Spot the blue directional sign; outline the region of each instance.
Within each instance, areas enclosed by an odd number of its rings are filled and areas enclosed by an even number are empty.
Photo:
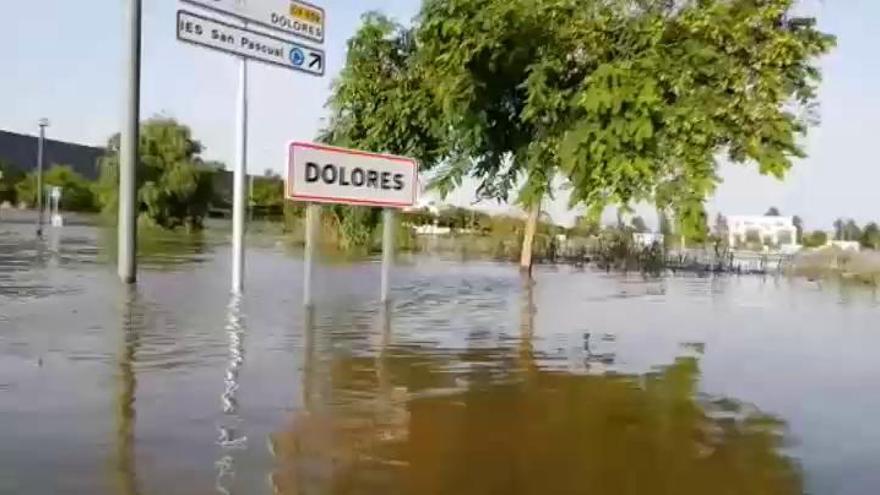
[[[293,48],[290,52],[290,60],[293,65],[298,67],[302,66],[305,61],[305,56],[302,50],[298,48]]]
[[[177,34],[179,40],[213,49],[317,76],[324,76],[324,51],[267,34],[232,25],[185,11],[178,11]]]

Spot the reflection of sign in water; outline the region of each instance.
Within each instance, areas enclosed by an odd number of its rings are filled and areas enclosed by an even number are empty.
[[[231,15],[307,39],[314,42],[323,43],[324,39],[325,14],[322,8],[302,1],[284,0],[183,0],[190,3],[219,12]]]
[[[287,198],[300,201],[395,207],[407,207],[414,204],[417,188],[417,163],[409,158],[371,153],[306,143],[291,143],[289,151],[287,182]]]
[[[228,24],[184,11],[179,11],[177,18],[177,35],[179,40],[264,62],[320,76],[324,75],[324,52],[307,46]]]

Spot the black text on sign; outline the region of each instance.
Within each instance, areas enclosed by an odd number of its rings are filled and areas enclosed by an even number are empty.
[[[308,143],[292,143],[289,149],[287,179],[287,197],[292,200],[315,202],[358,205],[366,205],[403,208],[415,205],[418,186],[417,162],[409,158],[351,150]]]

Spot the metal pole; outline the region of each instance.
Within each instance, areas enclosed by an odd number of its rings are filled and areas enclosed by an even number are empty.
[[[248,116],[247,71],[247,59],[241,58],[240,65],[238,103],[238,119],[236,133],[237,146],[234,173],[234,180],[232,251],[232,292],[239,295],[244,289],[244,253],[245,249],[244,242],[247,200],[247,126]]]
[[[37,229],[37,236],[42,238],[44,220],[43,209],[43,184],[44,152],[45,129],[48,124],[44,118],[39,123],[39,134],[37,156],[37,208],[38,212]]]
[[[386,304],[390,299],[390,274],[394,259],[395,217],[395,210],[387,208],[383,212],[383,254],[381,276],[381,301]]]
[[[141,0],[129,0],[128,18],[129,26],[127,51],[129,56],[126,86],[127,102],[120,142],[119,196],[118,227],[118,275],[123,283],[132,284],[136,281],[136,197],[137,193],[136,178],[136,168],[139,161],[139,127],[141,40],[141,20],[142,4]]]
[[[304,260],[303,302],[305,307],[309,308],[313,307],[314,302],[312,293],[313,271],[315,252],[317,241],[317,236],[320,219],[321,210],[319,205],[310,203],[307,207],[306,214],[306,229],[305,233],[306,240]]]

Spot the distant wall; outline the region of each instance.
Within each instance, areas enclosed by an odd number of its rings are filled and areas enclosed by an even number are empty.
[[[45,139],[44,148],[44,164],[47,169],[53,165],[69,165],[80,174],[91,180],[97,179],[99,174],[98,159],[105,153],[103,148],[87,146],[49,139]],[[8,162],[24,172],[29,172],[37,168],[37,154],[38,140],[37,136],[24,135],[0,130],[0,160]]]

